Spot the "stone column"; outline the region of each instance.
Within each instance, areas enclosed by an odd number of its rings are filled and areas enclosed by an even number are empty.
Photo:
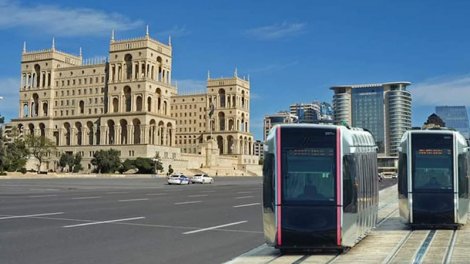
[[[64,145],[64,135],[63,128],[58,128],[58,134],[59,140],[59,144],[57,145],[62,146]]]
[[[116,145],[121,145],[121,126],[119,125],[114,125],[114,138],[115,136],[114,143]]]
[[[228,141],[226,137],[222,137],[223,153],[221,154],[228,154]]]
[[[134,142],[133,137],[134,139],[133,130],[133,125],[127,125],[127,144],[134,144]]]
[[[83,126],[82,129],[82,145],[89,145],[90,141],[89,143],[89,128],[87,126]]]
[[[166,127],[164,127],[163,132],[163,144],[164,146],[168,146],[167,141],[167,136],[168,132]]]
[[[149,144],[149,136],[148,138],[149,132],[149,126],[145,124],[141,124],[141,143],[144,144]]]
[[[76,145],[76,128],[71,126],[73,125],[71,124],[69,132],[70,142],[70,144],[71,146]]]
[[[107,127],[105,126],[100,126],[100,145],[107,145]]]

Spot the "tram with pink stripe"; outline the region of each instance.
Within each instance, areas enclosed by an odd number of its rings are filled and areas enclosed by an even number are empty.
[[[330,125],[296,124],[277,125],[271,130],[265,143],[263,173],[263,222],[265,239],[268,244],[284,251],[295,250],[342,249],[352,247],[374,227],[377,220],[378,200],[377,147],[371,134],[361,129]]]

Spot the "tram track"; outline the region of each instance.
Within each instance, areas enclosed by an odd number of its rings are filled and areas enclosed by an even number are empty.
[[[382,263],[384,264],[399,263],[403,263],[403,262],[416,264],[429,263],[453,263],[451,262],[454,247],[456,242],[456,238],[457,230],[437,230],[410,230],[397,245]],[[447,244],[444,251],[443,249],[444,244]]]

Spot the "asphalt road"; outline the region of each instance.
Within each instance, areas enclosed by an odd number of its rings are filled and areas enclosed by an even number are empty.
[[[0,180],[0,263],[6,264],[37,263],[127,263],[221,263],[234,258],[264,243],[263,235],[261,208],[262,190],[261,177],[222,177],[216,179],[215,184],[181,186],[167,185],[165,179],[52,179],[30,180]],[[380,182],[381,188],[394,184],[391,179]]]
[[[263,243],[261,212],[261,178],[218,178],[213,185],[167,186],[164,179],[80,179],[28,180],[0,180],[0,263],[48,263],[220,263],[231,259]]]

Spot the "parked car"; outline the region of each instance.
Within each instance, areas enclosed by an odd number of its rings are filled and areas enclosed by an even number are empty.
[[[168,179],[168,181],[167,181],[169,185],[176,184],[181,185],[185,184],[189,184],[190,183],[190,179],[187,177],[183,175],[179,174],[172,174]]]
[[[385,171],[380,173],[379,174],[380,177],[381,175],[382,179],[387,178],[397,178],[397,173],[395,172],[389,171]]]
[[[194,183],[198,183],[202,184],[207,183],[212,184],[214,181],[214,179],[206,174],[197,174],[192,177],[191,181],[194,185]]]

